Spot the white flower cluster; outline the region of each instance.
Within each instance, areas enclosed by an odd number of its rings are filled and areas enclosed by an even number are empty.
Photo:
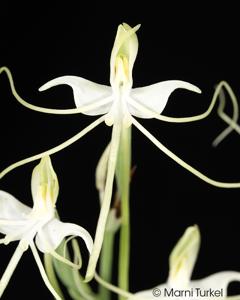
[[[63,110],[45,108],[36,106],[27,102],[19,96],[15,88],[11,73],[7,67],[0,68],[0,73],[5,72],[9,79],[12,92],[16,99],[23,105],[30,109],[45,113],[62,114],[74,114],[81,113],[92,116],[103,115],[77,134],[58,146],[13,164],[0,173],[0,178],[15,168],[34,160],[41,159],[40,163],[33,169],[31,186],[33,202],[33,207],[31,208],[23,204],[5,191],[0,191],[0,232],[6,236],[0,240],[0,244],[7,244],[14,241],[20,241],[0,281],[0,296],[2,295],[23,253],[30,247],[44,281],[49,290],[56,299],[61,299],[46,274],[37,250],[49,254],[56,259],[75,269],[79,269],[81,264],[76,261],[72,262],[65,257],[60,255],[56,250],[67,236],[81,237],[85,243],[90,255],[85,278],[86,283],[94,277],[102,284],[125,297],[131,299],[157,299],[152,290],[140,292],[134,295],[113,286],[103,281],[95,272],[106,231],[116,231],[121,225],[121,220],[116,217],[116,211],[111,206],[114,179],[119,155],[130,155],[123,146],[127,133],[133,124],[156,146],[181,166],[205,182],[221,188],[240,188],[240,182],[233,183],[219,182],[208,177],[188,164],[158,141],[153,135],[138,122],[135,118],[153,118],[168,122],[190,122],[203,119],[210,114],[218,98],[220,102],[218,114],[229,125],[217,138],[213,144],[218,145],[233,129],[240,131],[236,123],[238,116],[238,106],[236,98],[229,85],[225,82],[221,82],[217,87],[210,105],[206,112],[196,116],[177,118],[165,116],[162,113],[172,92],[176,89],[186,89],[197,93],[201,93],[199,88],[190,83],[177,80],[171,80],[157,83],[143,87],[133,88],[132,72],[138,49],[138,39],[136,33],[140,26],[131,27],[125,23],[118,28],[110,59],[110,86],[101,85],[77,76],[65,76],[54,79],[43,85],[39,90],[42,91],[64,83],[72,88],[76,108]],[[59,189],[57,177],[53,169],[49,156],[63,149],[78,140],[104,121],[107,126],[112,126],[112,133],[111,140],[98,165],[96,178],[101,202],[101,207],[94,242],[88,232],[83,228],[74,224],[62,222],[58,219],[55,206]],[[236,280],[240,281],[240,272],[223,272],[212,275],[200,281],[190,281],[191,274],[197,257],[200,243],[200,234],[197,225],[188,228],[170,255],[170,268],[167,283],[158,287],[159,291],[165,288],[172,288],[185,291],[193,287],[223,289],[223,298],[227,297],[227,287],[230,282]],[[233,106],[233,117],[228,117],[224,111],[225,101],[223,88],[229,93]],[[91,299],[88,297],[82,299]]]

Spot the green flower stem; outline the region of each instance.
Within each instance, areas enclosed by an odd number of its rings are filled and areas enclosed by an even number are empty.
[[[114,243],[115,233],[117,232],[110,230],[106,230],[105,233],[102,249],[100,260],[100,268],[99,273],[100,271],[100,277],[104,279],[105,281],[110,282],[112,281],[112,271],[113,253]],[[110,300],[111,298],[111,294],[110,290],[106,289],[104,286],[100,285],[99,288],[99,300]]]
[[[130,248],[130,214],[129,203],[130,179],[131,157],[131,127],[127,128],[122,128],[121,137],[118,156],[118,160],[116,170],[117,183],[121,201],[121,226],[120,231],[119,254],[119,261],[118,282],[119,288],[128,291],[129,289],[129,270]],[[118,300],[125,300],[121,295]]]

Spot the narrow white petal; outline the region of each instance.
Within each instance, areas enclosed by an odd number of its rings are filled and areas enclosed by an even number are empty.
[[[0,191],[0,231],[2,234],[6,234],[15,235],[15,238],[12,240],[18,239],[17,231],[21,232],[26,226],[28,222],[27,221],[27,215],[29,215],[31,211],[31,208],[23,204],[9,193],[2,191]]]
[[[169,97],[172,92],[176,89],[180,88],[189,90],[197,93],[201,93],[201,90],[197,87],[187,82],[175,80],[168,80],[170,81],[165,81],[144,87],[136,88],[131,91],[130,97],[141,104],[153,111],[160,114],[164,109],[167,103]],[[146,112],[139,110],[135,108],[130,104],[128,104],[130,113],[136,117],[145,118],[150,118],[155,117],[148,114]]]
[[[235,182],[231,183],[218,181],[212,179],[208,177],[199,171],[188,164],[179,157],[176,155],[161,143],[148,131],[134,118],[132,118],[132,123],[148,138],[151,142],[168,156],[181,166],[199,178],[207,183],[217,187],[226,188],[235,188],[240,187],[240,183],[239,182]]]
[[[112,89],[108,86],[104,85],[101,85],[85,79],[81,77],[73,76],[63,76],[54,79],[48,82],[39,88],[39,91],[43,91],[55,86],[64,84],[68,85],[73,89],[74,99],[76,107],[81,107],[85,105],[96,103],[96,108],[93,108],[90,110],[82,112],[87,115],[98,115],[107,113],[111,107],[111,103],[106,104],[98,107],[97,102],[109,97],[112,93]]]
[[[64,149],[74,143],[88,133],[105,120],[105,116],[101,116],[96,120],[79,132],[72,137],[68,139],[62,143],[48,150],[24,159],[12,164],[0,172],[0,179],[2,178],[8,173],[14,169],[20,166],[30,162],[34,161],[43,157],[47,155],[51,155],[60,151]]]
[[[2,295],[8,284],[15,269],[23,254],[27,249],[23,242],[20,241],[6,269],[1,278],[0,283],[0,299]]]
[[[200,280],[195,280],[190,283],[190,287],[196,288],[198,287],[203,290],[209,290],[210,288],[213,290],[218,290],[223,289],[223,297],[227,296],[227,290],[228,286],[231,282],[236,281],[240,282],[240,272],[230,271],[223,271],[225,272],[221,272],[213,274],[207,277]]]
[[[97,226],[94,242],[94,246],[89,261],[86,274],[86,282],[93,278],[97,263],[100,253],[103,241],[106,224],[108,217],[111,201],[113,185],[115,171],[116,165],[119,146],[121,131],[121,127],[119,123],[114,123],[112,132],[112,136],[111,140],[109,157],[106,182],[103,199],[100,213]]]
[[[91,237],[87,230],[86,230],[82,227],[75,224],[69,223],[64,223],[56,219],[54,219],[48,223],[42,228],[41,232],[38,233],[36,237],[36,244],[39,250],[43,252],[48,252],[53,249],[54,250],[57,248],[65,237],[72,235],[80,237],[83,239],[90,254],[93,246],[93,242]]]
[[[39,269],[40,273],[40,274],[45,284],[48,289],[52,294],[56,300],[62,300],[61,298],[54,289],[51,284],[46,273],[40,258],[36,248],[33,242],[30,245],[33,255]]]

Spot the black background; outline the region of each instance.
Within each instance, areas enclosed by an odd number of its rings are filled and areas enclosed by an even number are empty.
[[[73,1],[62,4],[52,1],[51,3],[35,2],[33,6],[26,3],[19,5],[1,5],[0,30],[0,66],[7,65],[13,73],[17,90],[23,98],[36,105],[58,108],[72,108],[74,104],[71,90],[66,87],[57,87],[43,93],[38,92],[39,87],[50,79],[64,75],[77,75],[102,84],[109,84],[109,59],[118,24],[124,21],[133,26],[141,22],[142,26],[138,32],[139,51],[133,74],[134,86],[141,86],[170,79],[186,80],[202,89],[202,95],[178,90],[171,97],[163,114],[174,116],[188,116],[198,114],[206,110],[211,100],[215,84],[224,79],[230,83],[236,94],[240,96],[239,81],[239,22],[231,2],[226,6],[219,5],[213,8],[196,2],[190,6],[185,2],[178,5],[171,0],[167,4],[138,3],[132,9],[130,4],[120,2],[83,5]],[[131,275],[131,291],[149,288],[166,280],[168,269],[168,256],[172,248],[187,226],[199,224],[202,236],[201,250],[193,277],[200,278],[222,270],[240,270],[239,219],[239,190],[225,190],[210,186],[192,175],[165,156],[140,133],[133,127],[133,164],[138,167],[132,181],[131,200],[132,228]],[[76,133],[92,122],[94,118],[81,115],[59,116],[42,114],[28,110],[16,102],[11,94],[6,76],[2,74],[0,80],[1,169],[18,160],[53,147]],[[206,120],[187,124],[173,124],[152,120],[140,120],[143,125],[165,145],[179,156],[211,178],[221,181],[240,181],[239,159],[240,137],[234,132],[216,148],[211,147],[212,140],[226,127],[218,117],[215,109]],[[74,222],[84,226],[94,235],[98,214],[98,196],[94,186],[94,171],[99,157],[110,139],[111,129],[102,125],[81,140],[63,151],[52,156],[52,161],[60,181],[60,195],[58,199],[58,210],[63,221]],[[13,299],[17,296],[27,299],[52,299],[43,282],[29,250],[21,260],[4,294],[4,299]],[[0,188],[9,192],[25,203],[31,205],[30,182],[31,172],[36,163],[30,163],[12,172],[0,181]],[[1,246],[0,265],[2,273],[17,243],[13,243],[8,246]],[[231,113],[231,107],[229,103],[227,112]]]

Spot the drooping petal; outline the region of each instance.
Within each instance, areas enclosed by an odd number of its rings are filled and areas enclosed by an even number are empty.
[[[32,173],[31,188],[34,205],[33,209],[34,209],[36,213],[40,213],[43,211],[50,211],[54,209],[56,201],[58,196],[59,190],[59,186],[57,176],[55,172],[51,163],[51,160],[49,156],[44,156],[41,160],[39,164],[35,167]]]
[[[4,191],[0,190],[0,219],[11,220],[24,220],[29,213],[31,212],[31,208],[26,205],[25,205],[18,200],[10,194]]]
[[[39,250],[45,253],[52,251],[50,250],[55,250],[60,244],[64,238],[71,235],[74,236],[81,237],[84,241],[89,252],[90,253],[91,253],[93,245],[93,241],[90,235],[87,230],[86,230],[82,227],[75,224],[69,223],[64,223],[56,219],[53,219],[44,226],[41,231],[39,231],[36,237],[36,244]]]
[[[18,200],[14,197],[8,193],[4,191],[0,191],[0,232],[3,234],[9,235],[8,240],[11,241],[20,239],[23,233],[24,233],[28,226],[28,220],[27,216],[31,213],[31,208],[23,204]]]
[[[200,234],[198,226],[195,225],[187,228],[185,232],[176,245],[170,255],[169,260],[169,272],[168,283],[171,287],[175,287],[184,288],[188,286],[197,257],[199,251],[200,243]]]
[[[222,290],[223,292],[223,296],[226,297],[227,295],[227,291],[228,285],[232,282],[236,281],[240,283],[240,272],[230,271],[223,271],[225,272],[221,272],[213,274],[207,277],[200,280],[195,280],[190,282],[190,288],[199,288],[202,290],[211,290],[209,289],[216,290]]]
[[[144,87],[136,88],[131,91],[130,98],[134,100],[138,103],[149,109],[154,112],[160,114],[164,109],[167,103],[169,97],[172,92],[176,89],[180,88],[189,90],[197,93],[201,93],[201,90],[197,87],[187,82],[175,80],[168,80],[170,81],[165,81]],[[144,118],[154,118],[150,114],[146,114],[146,112],[134,108],[129,102],[128,106],[129,108],[129,112],[133,115],[137,117]]]
[[[111,96],[113,90],[109,86],[98,84],[80,77],[74,76],[63,76],[54,79],[48,82],[38,89],[39,91],[43,91],[55,86],[64,84],[68,85],[73,89],[74,99],[76,107],[81,107],[89,104],[96,103],[96,107],[83,113],[87,115],[98,115],[107,113],[111,107],[111,103],[99,106],[98,107],[97,102],[102,100]]]

